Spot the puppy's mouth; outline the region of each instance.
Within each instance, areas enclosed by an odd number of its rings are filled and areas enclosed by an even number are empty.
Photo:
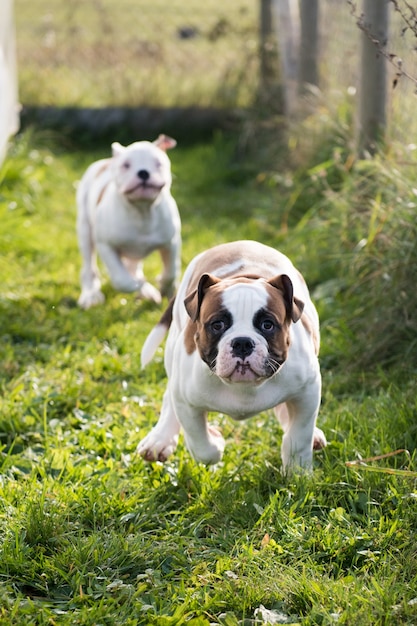
[[[218,376],[229,382],[237,383],[240,382],[255,382],[260,383],[276,374],[281,367],[284,361],[279,362],[274,359],[267,359],[261,367],[260,363],[256,365],[247,360],[238,360],[229,368],[215,366],[213,370]]]
[[[252,366],[250,362],[238,360],[234,365],[232,369],[228,371],[219,372],[218,375],[223,378],[229,382],[237,383],[242,382],[258,382],[262,380],[266,377],[265,373],[255,371]]]
[[[263,377],[261,376],[252,369],[251,364],[245,361],[238,361],[235,368],[230,377],[231,382],[242,382],[253,381]]]
[[[148,197],[152,195],[157,195],[162,189],[164,185],[159,185],[152,183],[147,182],[149,181],[142,181],[125,191],[125,195],[128,196],[144,197]]]

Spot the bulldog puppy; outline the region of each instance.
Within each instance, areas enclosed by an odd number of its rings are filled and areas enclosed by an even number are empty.
[[[187,268],[175,299],[146,339],[142,352],[142,365],[146,366],[169,328],[165,352],[165,364],[168,382],[158,423],[138,445],[137,452],[149,461],[164,461],[175,450],[182,425],[187,446],[194,459],[206,464],[215,464],[221,459],[225,442],[218,430],[207,424],[206,416],[209,411],[223,412],[237,420],[242,420],[263,411],[273,408],[284,430],[281,451],[283,467],[286,472],[296,465],[309,469],[312,465],[312,450],[327,445],[323,432],[315,426],[321,398],[321,378],[318,360],[319,338],[318,314],[311,300],[305,281],[286,256],[271,248],[253,241],[239,241],[217,246],[197,256]]]
[[[96,258],[96,251],[107,269],[113,287],[120,292],[136,292],[141,297],[160,304],[162,295],[171,297],[176,289],[180,271],[181,225],[177,205],[170,191],[172,181],[170,163],[166,151],[176,146],[176,140],[161,134],[155,142],[141,141],[124,147],[118,143],[112,143],[112,158],[97,161],[89,167],[80,182],[77,192],[78,215],[77,220],[78,241],[83,260],[81,276],[81,294],[77,302],[82,308],[87,309],[104,301]],[[143,259],[155,250],[159,250],[164,267],[160,282],[160,291],[146,281],[143,272]]]

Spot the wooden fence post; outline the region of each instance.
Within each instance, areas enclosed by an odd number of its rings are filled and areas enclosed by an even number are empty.
[[[383,53],[387,45],[388,37],[389,11],[389,0],[363,0],[363,27],[361,31],[361,57],[359,95],[359,112],[357,132],[357,141],[359,153],[368,152],[372,154],[376,151],[378,143],[384,139],[386,123],[387,95],[387,76],[386,59]]]
[[[271,0],[260,0],[260,71],[261,89],[269,84],[271,77],[271,67],[270,63],[271,57],[270,51],[272,35],[272,9]]]
[[[319,32],[318,28],[319,18],[319,0],[300,0],[300,19],[301,27],[300,48],[299,71],[299,86],[300,92],[304,92],[306,85],[310,85],[319,86],[318,56],[319,48]]]
[[[258,96],[258,104],[266,108],[267,111],[282,114],[284,106],[283,101],[284,86],[282,84],[282,77],[280,73],[277,42],[274,31],[272,4],[273,0],[260,0],[260,40],[259,44],[260,68],[260,80]]]
[[[284,96],[284,110],[287,115],[293,114],[297,107],[297,82],[299,51],[299,41],[300,37],[299,28],[299,15],[298,0],[273,0],[273,16],[275,24],[275,31],[277,38],[279,53],[280,64],[282,71],[282,76]]]

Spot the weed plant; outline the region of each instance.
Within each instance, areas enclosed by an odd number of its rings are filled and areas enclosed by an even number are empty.
[[[138,441],[156,421],[166,383],[161,350],[145,372],[139,368],[140,346],[161,311],[106,286],[106,305],[84,312],[76,307],[80,261],[75,238],[75,184],[90,161],[108,154],[109,148],[90,151],[52,142],[52,137],[24,135],[18,139],[1,171],[0,296],[0,624],[173,625],[323,624],[366,625],[413,624],[417,622],[416,467],[414,452],[416,437],[415,357],[410,347],[415,336],[415,237],[413,165],[400,166],[402,160],[414,162],[415,152],[392,154],[356,162],[349,147],[349,116],[342,107],[337,124],[324,121],[320,142],[306,145],[308,119],[299,134],[282,135],[281,148],[265,160],[236,156],[236,139],[218,136],[209,144],[180,147],[172,152],[174,191],[183,218],[183,265],[204,248],[236,238],[253,238],[278,247],[292,258],[310,285],[322,319],[323,404],[319,421],[329,440],[328,448],[315,454],[315,474],[284,477],[281,472],[279,426],[268,412],[241,424],[219,414],[210,416],[227,438],[224,460],[212,469],[194,463],[181,441],[177,453],[165,464],[147,464],[134,454]],[[157,255],[148,258],[146,271],[153,280],[160,269]],[[367,458],[389,454],[373,462]]]

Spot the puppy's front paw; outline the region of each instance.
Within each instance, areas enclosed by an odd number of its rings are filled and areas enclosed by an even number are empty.
[[[162,302],[162,298],[160,292],[148,282],[144,282],[139,290],[138,295],[139,298],[152,301],[156,304],[160,304]]]
[[[222,458],[225,446],[225,441],[220,432],[214,426],[208,426],[208,440],[206,444],[199,443],[196,445],[193,441],[193,443],[186,437],[187,446],[195,460],[206,465],[213,465],[219,462]]]
[[[169,437],[165,436],[155,428],[137,445],[136,452],[147,461],[151,462],[156,461],[160,461],[164,462],[176,449],[178,441],[178,434]]]
[[[82,308],[86,310],[94,306],[104,303],[105,299],[104,294],[99,290],[90,290],[86,291],[82,291],[82,292],[78,300],[78,305]]]
[[[313,450],[319,450],[327,446],[327,441],[324,432],[320,429],[316,427],[315,427],[313,439]]]

